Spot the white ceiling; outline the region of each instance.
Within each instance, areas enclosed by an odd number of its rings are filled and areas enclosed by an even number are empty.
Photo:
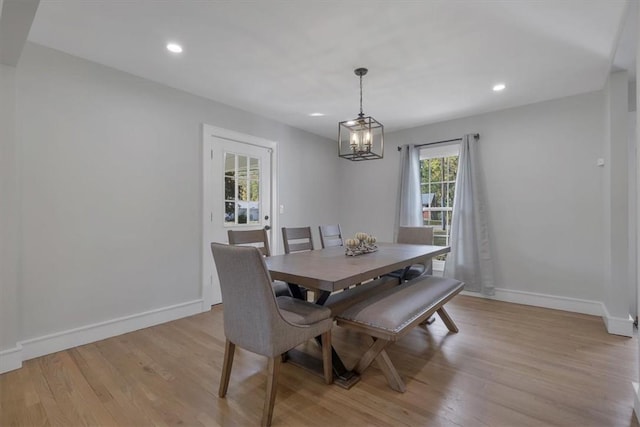
[[[364,80],[364,111],[384,124],[387,132],[434,122],[601,89],[612,66],[628,6],[627,0],[397,0],[393,1],[319,0],[192,1],[110,0],[41,0],[29,36],[31,41],[295,126],[334,139],[338,121],[353,118],[358,112],[358,79],[352,71],[360,65],[370,69]],[[170,54],[164,47],[171,40],[185,46],[182,55]],[[499,94],[490,90],[495,82],[505,82],[508,88]],[[323,112],[325,117],[311,118],[308,113]]]

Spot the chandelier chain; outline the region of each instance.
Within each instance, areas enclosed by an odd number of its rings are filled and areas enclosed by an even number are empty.
[[[362,75],[359,76],[360,80],[360,112],[359,117],[361,117],[361,119],[364,115],[363,113],[363,109],[362,105],[363,103],[363,99],[362,92],[363,92],[362,87]]]

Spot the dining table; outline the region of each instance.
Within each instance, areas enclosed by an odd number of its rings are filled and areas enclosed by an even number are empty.
[[[355,256],[346,255],[345,248],[340,246],[273,256],[264,258],[272,279],[281,281],[311,289],[319,293],[316,304],[324,304],[330,294],[387,274],[403,270],[414,264],[426,263],[431,258],[450,252],[450,246],[421,245],[379,242],[375,251]],[[359,375],[347,369],[334,348],[333,353],[333,365],[336,384],[345,388],[349,388],[359,381]],[[293,362],[309,368],[309,358],[294,351],[290,351],[288,356]]]

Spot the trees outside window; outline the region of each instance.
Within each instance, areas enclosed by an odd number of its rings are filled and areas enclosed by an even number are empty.
[[[453,205],[455,190],[455,185],[458,168],[458,145],[445,147],[425,148],[421,150],[421,183],[422,203],[423,225],[434,227],[434,245],[449,246],[450,227],[453,210]]]

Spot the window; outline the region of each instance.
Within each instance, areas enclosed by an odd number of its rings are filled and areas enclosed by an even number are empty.
[[[458,144],[450,145],[425,147],[420,150],[421,176],[421,188],[423,224],[434,227],[434,245],[449,246],[450,231],[458,163],[459,148]]]
[[[242,225],[255,225],[260,223],[260,159],[248,156],[226,152],[225,155],[224,189],[225,199],[225,211],[224,224],[227,226]]]

